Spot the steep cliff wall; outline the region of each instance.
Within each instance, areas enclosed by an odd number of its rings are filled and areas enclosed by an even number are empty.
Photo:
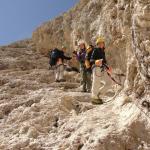
[[[95,43],[95,39],[100,35],[104,36],[106,40],[106,51],[108,62],[115,68],[120,68],[123,72],[128,71],[127,80],[126,84],[130,90],[134,85],[133,80],[137,74],[141,74],[144,81],[149,78],[149,41],[149,0],[142,1],[122,0],[81,0],[76,6],[66,13],[60,16],[55,19],[44,24],[37,29],[33,34],[33,40],[35,43],[38,50],[45,52],[50,48],[59,47],[64,44],[67,45],[68,49],[71,51],[76,47],[77,43],[80,39],[84,39],[88,43]],[[127,67],[127,63],[128,64],[128,70]]]
[[[144,99],[150,100],[150,97],[144,96],[146,95],[150,95],[150,1],[148,0],[143,1],[139,0],[137,2],[136,0],[134,4],[135,8],[133,13],[132,22],[132,37],[134,53],[135,58],[137,62],[137,73],[134,80],[134,92],[135,92],[137,97],[144,97],[146,98]],[[135,68],[132,66],[131,64],[132,68]],[[130,76],[130,75],[131,74],[127,75]],[[133,60],[134,62],[134,59]]]
[[[123,145],[123,142],[115,139],[114,150],[129,149],[149,149],[149,145],[148,147],[143,147],[137,139],[143,139],[143,141],[147,141],[147,138],[143,135],[145,134],[148,138],[149,118],[143,116],[145,112],[148,115],[147,109],[143,109],[142,105],[141,105],[144,100],[150,101],[150,0],[84,0],[80,0],[80,3],[68,12],[52,21],[46,23],[37,29],[33,34],[33,40],[37,43],[36,45],[39,50],[42,50],[55,47],[59,47],[63,44],[67,44],[68,48],[72,50],[80,39],[84,39],[88,43],[94,43],[97,36],[102,35],[106,38],[106,52],[107,58],[110,64],[115,68],[120,68],[124,72],[126,72],[126,79],[124,89],[122,92],[122,97],[116,99],[115,109],[116,107],[122,111],[120,112],[121,119],[128,117],[131,119],[124,121],[127,123],[128,129],[124,129],[127,131],[131,131],[130,140],[128,141],[124,140],[130,145]],[[104,143],[108,145],[101,148],[102,149],[111,148],[108,146],[113,144],[107,143],[108,136]],[[123,104],[117,107],[117,100],[123,101]],[[74,141],[78,136],[76,136],[69,139]],[[96,143],[96,146],[92,149],[99,149]],[[143,130],[144,129],[143,134],[138,130]],[[83,149],[87,148],[84,144]],[[142,114],[141,117],[141,110],[143,110]],[[136,107],[133,109],[135,103]],[[133,112],[130,114],[126,112]],[[80,128],[77,132],[80,132]],[[119,138],[119,134],[118,136],[115,138]],[[129,141],[132,140],[131,144]],[[122,114],[126,114],[125,116]],[[141,118],[145,118],[144,120]],[[137,107],[138,109],[136,112]]]
[[[104,36],[106,40],[107,54],[108,60],[113,67],[118,67],[125,71],[126,71],[126,51],[129,50],[130,52],[130,43],[127,42],[130,41],[131,31],[130,32],[131,23],[131,18],[132,2],[128,1],[104,0],[105,1],[99,0],[81,0],[76,6],[66,13],[60,16],[55,19],[44,24],[36,30],[33,34],[33,40],[36,45],[38,50],[45,53],[48,49],[56,47],[60,47],[64,44],[68,47],[69,51],[73,51],[76,47],[79,40],[83,39],[89,44],[95,44],[95,39],[100,35]]]
[[[52,21],[46,23],[37,29],[33,34],[32,40],[21,41],[5,47],[0,47],[0,115],[0,149],[5,150],[16,150],[20,149],[27,150],[35,149],[40,150],[132,150],[150,150],[150,113],[147,108],[142,107],[142,102],[146,100],[150,102],[150,0],[81,0],[76,6],[66,13]],[[34,50],[37,48],[41,53],[46,53],[49,48],[59,47],[63,44],[67,45],[70,53],[76,46],[78,40],[85,39],[87,43],[94,43],[97,35],[103,35],[106,40],[107,50],[106,48],[107,57],[111,66],[115,68],[119,68],[126,73],[126,79],[124,89],[114,97],[105,97],[104,100],[108,102],[99,106],[92,106],[91,101],[90,94],[77,92],[79,83],[53,83],[53,72],[47,69],[48,59]],[[74,74],[68,74],[69,78],[74,77]]]

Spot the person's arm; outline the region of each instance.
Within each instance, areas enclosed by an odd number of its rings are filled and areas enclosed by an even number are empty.
[[[107,64],[106,55],[105,54],[105,50],[103,53],[103,63],[106,64]]]
[[[93,65],[94,64],[96,59],[95,58],[96,54],[96,50],[93,50],[93,52],[91,56],[90,61]]]
[[[73,51],[73,55],[77,56],[75,55],[77,55],[77,51]]]
[[[64,55],[63,58],[67,60],[71,60],[73,58],[69,57],[68,57]]]
[[[67,56],[66,57],[63,51],[62,55],[62,59],[71,60],[72,58]]]
[[[76,57],[79,62],[81,62],[82,56],[81,57],[81,53],[82,52],[78,51]]]

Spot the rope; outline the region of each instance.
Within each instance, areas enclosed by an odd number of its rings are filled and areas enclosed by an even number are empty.
[[[117,81],[112,77],[110,73],[107,72],[107,74],[111,79],[113,81],[117,84],[121,86],[123,85]]]
[[[149,112],[150,110],[150,102],[147,102],[146,100],[142,102],[142,106],[148,109]]]
[[[139,107],[140,103],[140,102],[137,103],[133,101],[133,102],[137,107],[138,108],[139,108],[141,112],[145,114],[146,118],[150,121],[150,116],[148,115],[149,111],[147,113],[142,109]],[[138,99],[135,100],[140,101]],[[150,103],[146,101],[146,102],[150,104]],[[142,103],[145,102],[144,100]],[[143,105],[142,104],[142,106],[143,106]]]

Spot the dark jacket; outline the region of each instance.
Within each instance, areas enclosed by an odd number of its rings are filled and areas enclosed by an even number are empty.
[[[94,64],[96,60],[103,59],[103,64],[107,64],[105,53],[104,49],[99,48],[95,48],[93,52],[91,57],[90,62]]]
[[[85,63],[86,51],[86,49],[81,49],[81,51],[80,49],[78,53],[77,51],[77,60],[81,63]]]
[[[80,66],[80,72],[81,70],[84,71],[86,70],[85,64],[86,50],[87,49],[80,49],[77,53],[77,55],[76,55],[78,62],[79,60]]]

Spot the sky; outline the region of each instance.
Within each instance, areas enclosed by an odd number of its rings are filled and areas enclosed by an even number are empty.
[[[64,12],[68,10],[76,4],[79,0],[0,0],[0,45],[5,45],[11,43],[15,41],[20,40],[31,37],[34,30],[43,23],[52,19]]]

